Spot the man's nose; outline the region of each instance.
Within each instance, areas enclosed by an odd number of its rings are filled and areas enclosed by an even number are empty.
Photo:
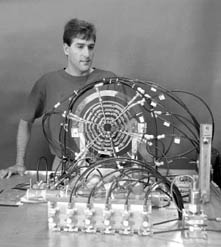
[[[88,47],[84,47],[83,51],[83,55],[86,57],[88,57],[90,54],[89,48]]]

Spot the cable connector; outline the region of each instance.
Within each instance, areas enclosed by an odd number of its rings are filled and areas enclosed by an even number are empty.
[[[79,230],[77,226],[78,221],[77,216],[77,210],[72,203],[69,203],[67,206],[66,214],[67,216],[65,220],[66,223],[64,227],[64,231],[69,232],[77,232]]]
[[[216,221],[219,222],[221,222],[221,217],[216,217]]]
[[[138,235],[143,236],[147,236],[152,235],[153,231],[152,230],[152,225],[150,217],[152,210],[152,208],[151,201],[148,201],[146,206],[145,204],[143,207],[142,218],[140,227],[138,231]]]
[[[122,227],[119,231],[120,234],[125,235],[132,235],[134,233],[133,228],[133,224],[134,224],[132,220],[133,215],[129,208],[128,209],[128,205],[125,205],[125,208],[122,215],[122,219],[121,223]]]
[[[49,200],[48,205],[48,224],[49,230],[56,231],[61,231],[60,222],[60,211],[58,207],[57,208],[57,203],[55,202],[50,202]]]
[[[114,222],[113,219],[113,215],[114,213],[109,204],[107,204],[106,203],[105,208],[103,212],[103,229],[100,231],[104,234],[114,234],[115,232],[115,230],[113,226]]]
[[[83,232],[92,233],[96,233],[96,229],[95,224],[96,224],[95,217],[95,211],[93,207],[89,204],[88,204],[86,209],[85,212],[84,226],[83,230],[82,228]]]

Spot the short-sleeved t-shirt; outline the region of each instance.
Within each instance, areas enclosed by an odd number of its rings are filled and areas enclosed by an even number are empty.
[[[24,108],[24,112],[21,118],[28,122],[33,122],[40,117],[45,113],[51,110],[56,103],[63,100],[76,90],[80,89],[87,84],[93,82],[100,80],[104,78],[113,77],[116,75],[109,71],[102,70],[98,69],[94,69],[89,75],[83,76],[73,76],[69,74],[63,69],[48,73],[41,77],[34,85],[27,99],[27,103],[26,103]]]

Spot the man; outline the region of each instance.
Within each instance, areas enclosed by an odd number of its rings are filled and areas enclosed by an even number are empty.
[[[25,108],[25,112],[20,121],[18,126],[17,139],[17,153],[15,165],[0,171],[0,178],[9,178],[11,175],[16,174],[23,175],[25,170],[25,158],[27,146],[30,138],[32,126],[35,120],[51,109],[55,104],[71,94],[75,90],[77,90],[88,83],[99,80],[105,77],[111,77],[116,76],[111,72],[93,68],[92,65],[94,54],[94,50],[96,39],[96,31],[94,25],[83,20],[76,19],[72,19],[64,26],[63,41],[63,46],[64,52],[67,58],[67,67],[58,71],[51,72],[41,77],[34,85],[28,98]]]

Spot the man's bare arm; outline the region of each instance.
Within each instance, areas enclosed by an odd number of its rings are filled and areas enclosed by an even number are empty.
[[[24,161],[25,163],[25,157],[28,143],[30,139],[32,126],[32,123],[30,123],[21,119],[18,126],[17,139],[17,150],[16,161],[15,165],[9,167],[5,169],[0,170],[0,178],[8,178],[12,176],[10,175],[16,174],[23,175],[25,171],[25,166]]]

